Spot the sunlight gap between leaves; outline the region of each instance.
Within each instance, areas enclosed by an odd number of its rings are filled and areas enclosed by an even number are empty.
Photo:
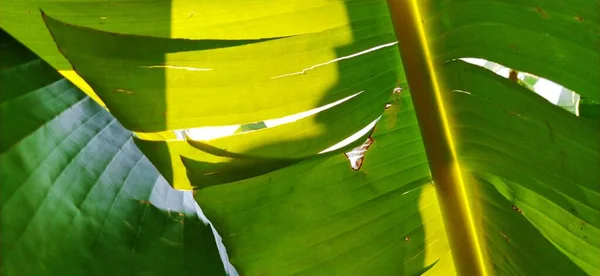
[[[550,102],[578,116],[579,116],[579,111],[580,95],[575,92],[564,87],[559,84],[526,72],[519,72],[494,62],[477,58],[461,58],[463,61],[483,67],[505,78],[516,81],[523,86],[543,97]]]

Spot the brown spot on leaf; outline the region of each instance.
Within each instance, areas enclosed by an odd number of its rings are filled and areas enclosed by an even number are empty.
[[[389,111],[386,112],[386,117],[388,118],[386,126],[388,129],[392,129],[396,126],[397,122],[397,115],[399,112],[401,108],[401,104],[402,92],[403,90],[399,83],[401,82],[397,81],[397,84],[392,93],[392,102],[386,104],[384,109]]]
[[[511,69],[509,73],[509,75],[508,79],[513,81],[516,82],[518,81],[518,71]]]
[[[576,16],[575,19],[576,20],[580,22],[583,22],[585,20],[580,16]]]
[[[538,6],[536,6],[535,9],[538,14],[541,14],[539,15],[543,18],[547,18],[545,19],[549,18],[549,16],[547,12],[540,7]]]
[[[515,211],[521,213],[519,214],[523,214],[523,211],[516,206],[514,205],[512,205],[512,209]]]
[[[149,201],[145,200],[140,200],[139,203],[144,205],[148,205],[151,203]]]
[[[506,110],[507,113],[513,116],[516,116],[521,117],[521,115],[515,111],[511,110]]]
[[[404,240],[407,242],[411,241],[410,240],[410,237],[408,236],[406,236]]]

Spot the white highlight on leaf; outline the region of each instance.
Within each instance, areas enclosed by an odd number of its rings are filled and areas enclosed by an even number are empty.
[[[466,94],[471,95],[471,93],[467,91],[455,89],[453,90],[451,90],[451,92],[462,93]]]
[[[580,102],[581,98],[579,94],[575,93],[572,93],[572,100],[575,104],[575,110],[574,110],[576,115],[579,116],[580,114],[579,105],[580,107]]]
[[[226,126],[213,126],[207,127],[193,128],[185,130],[186,134],[193,140],[199,140],[206,141],[214,139],[232,135],[239,129],[240,125],[228,125]]]
[[[229,259],[227,251],[222,241],[222,237],[210,222],[203,212],[193,196],[193,191],[184,191],[184,205],[193,205],[196,213],[203,223],[209,225],[213,233],[219,254],[224,266],[228,276],[239,276],[239,274],[235,268],[231,263]]]
[[[348,145],[362,137],[366,134],[373,129],[376,124],[380,119],[381,115],[379,117],[360,130],[354,134],[341,141],[326,149],[318,153],[321,154],[336,150]]]
[[[343,60],[352,58],[371,52],[384,48],[396,45],[398,42],[396,41],[376,46],[369,49],[358,52],[350,55],[337,58],[323,63],[317,64],[301,70],[302,71],[291,73],[285,74],[273,77],[270,79],[275,79],[285,77],[303,74],[310,70],[333,63]]]
[[[160,68],[177,69],[191,71],[210,71],[214,69],[210,68],[204,68],[186,67],[180,66],[162,65],[154,65],[150,66],[139,66],[142,68],[146,68],[150,69],[155,68]]]
[[[476,65],[483,67],[486,65],[487,61],[487,60],[476,58],[462,58],[463,61]]]
[[[275,119],[265,120],[264,122],[267,127],[273,127],[288,123],[294,122],[298,120],[302,119],[315,114],[332,107],[340,104],[364,92],[364,90],[339,100],[317,108],[287,116]]]
[[[174,130],[173,132],[175,135],[178,141],[179,140],[185,140],[185,131],[183,130]]]
[[[562,90],[562,86],[548,80],[540,78],[537,82],[533,87],[536,92],[546,99],[554,104],[557,104]]]
[[[206,141],[232,135],[242,126],[238,124],[236,125],[214,126],[194,128],[183,130],[175,130],[173,131],[177,137],[177,140],[185,140],[183,133],[186,133],[189,138],[193,140]],[[359,92],[329,104],[306,111],[283,117],[264,121],[265,125],[269,128],[296,121],[305,118],[342,103],[364,92],[365,91],[359,91]]]

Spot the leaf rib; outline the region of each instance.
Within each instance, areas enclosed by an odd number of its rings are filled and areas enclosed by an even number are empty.
[[[446,227],[454,261],[459,275],[487,275],[488,268],[480,242],[481,238],[477,233],[471,203],[468,199],[468,192],[461,173],[446,112],[443,103],[439,81],[435,71],[421,15],[422,10],[416,0],[387,0],[392,17],[392,21],[399,41],[399,47],[410,89],[413,93],[412,97],[431,170]]]

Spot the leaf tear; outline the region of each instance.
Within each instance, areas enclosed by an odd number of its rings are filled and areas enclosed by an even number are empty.
[[[131,94],[135,93],[134,92],[122,89],[116,89],[113,91],[120,93]]]
[[[506,234],[504,232],[500,231],[501,236],[509,242],[510,242],[510,240]]]
[[[361,167],[364,161],[366,151],[367,151],[370,146],[374,143],[374,139],[370,137],[362,144],[362,145],[353,149],[352,151],[345,153],[345,155],[349,161],[352,169],[356,171],[358,171]]]
[[[344,60],[352,58],[378,50],[392,46],[396,45],[399,42],[395,41],[388,43],[379,45],[359,52],[349,55],[340,57],[321,63],[313,65],[309,67],[305,68],[300,71],[271,77],[271,79],[275,79],[279,78],[292,76],[297,75],[304,75],[309,71],[317,68],[323,66],[338,62]]]

